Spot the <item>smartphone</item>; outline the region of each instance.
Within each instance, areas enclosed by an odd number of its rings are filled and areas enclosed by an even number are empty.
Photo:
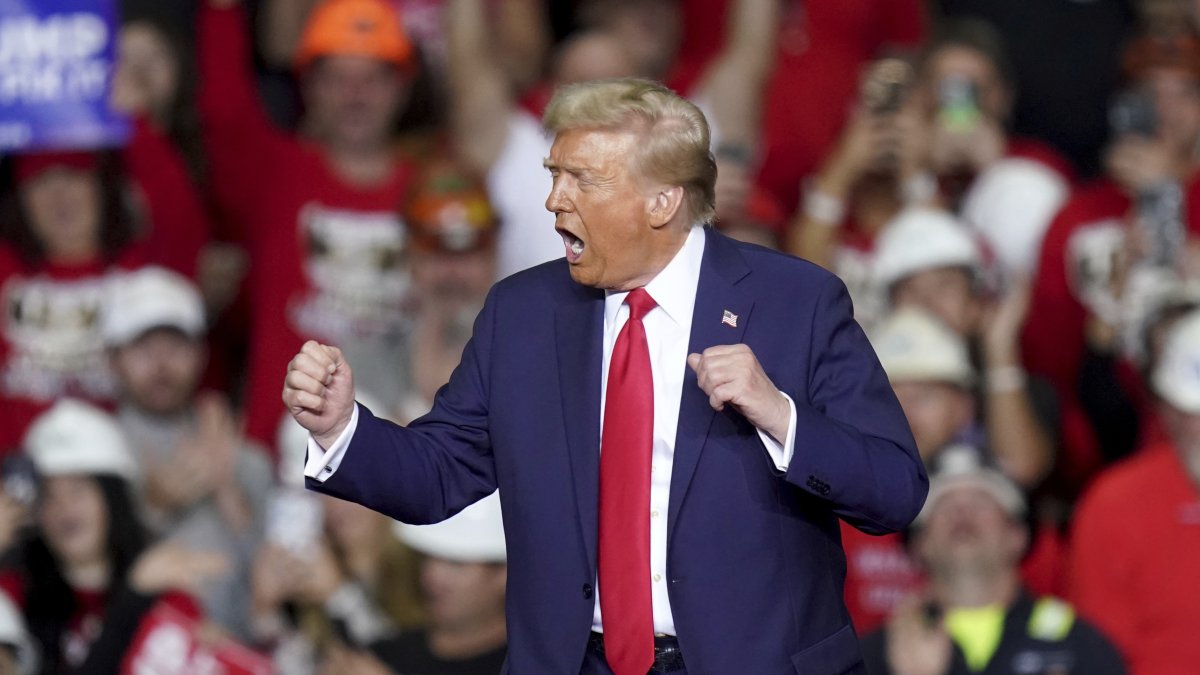
[[[1149,138],[1155,136],[1158,125],[1158,115],[1152,98],[1144,92],[1134,89],[1120,92],[1113,100],[1109,107],[1108,118],[1110,129],[1113,136],[1136,135]]]
[[[978,101],[978,88],[973,80],[968,77],[960,75],[949,75],[938,82],[938,118],[943,127],[952,132],[959,133],[969,132],[977,126],[982,116]]]
[[[913,72],[911,66],[905,61],[895,58],[886,58],[874,62],[868,67],[860,83],[859,97],[865,108],[875,115],[884,115],[896,112],[902,107],[913,80]]]
[[[274,491],[268,501],[265,523],[265,536],[267,541],[277,545],[295,555],[306,559],[312,556],[320,539],[324,525],[323,506],[319,496],[301,488],[283,487]]]
[[[0,487],[7,496],[16,502],[26,506],[32,506],[37,499],[39,492],[39,480],[35,465],[29,457],[23,454],[15,454],[5,458],[0,468]]]

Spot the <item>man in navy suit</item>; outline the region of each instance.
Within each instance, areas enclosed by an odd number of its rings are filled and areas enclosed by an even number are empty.
[[[554,181],[546,204],[564,241],[565,258],[516,274],[493,287],[459,364],[428,415],[403,428],[377,418],[354,400],[353,376],[336,348],[309,342],[289,365],[282,398],[299,423],[311,432],[306,472],[309,487],[417,524],[440,521],[499,488],[509,553],[507,673],[834,674],[863,672],[860,651],[842,599],[844,572],[838,518],[874,534],[906,527],[922,507],[928,483],[901,409],[853,313],[844,284],[813,264],[733,241],[704,226],[713,217],[715,172],[707,124],[697,108],[659,85],[636,79],[579,84],[558,91],[543,120],[555,139],[546,165]]]

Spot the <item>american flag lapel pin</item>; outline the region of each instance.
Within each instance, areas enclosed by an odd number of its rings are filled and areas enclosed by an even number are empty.
[[[729,310],[725,309],[723,313],[721,323],[730,327],[736,328],[737,324],[738,316]]]

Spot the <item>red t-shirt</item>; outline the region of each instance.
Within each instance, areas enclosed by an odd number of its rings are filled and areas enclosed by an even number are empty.
[[[1103,180],[1078,189],[1051,223],[1044,238],[1035,274],[1028,317],[1021,336],[1023,361],[1030,372],[1048,379],[1056,388],[1062,413],[1063,454],[1058,472],[1069,484],[1082,485],[1100,467],[1101,461],[1096,440],[1076,393],[1079,374],[1086,348],[1085,332],[1088,310],[1077,293],[1075,276],[1082,263],[1077,252],[1083,249],[1091,238],[1103,237],[1105,232],[1128,226],[1132,201],[1115,183]],[[1185,187],[1186,227],[1193,238],[1200,230],[1200,181],[1194,176]]]
[[[907,596],[918,591],[923,583],[923,576],[906,551],[900,534],[889,534],[881,536],[868,535],[843,522],[841,526],[843,547],[846,558],[845,601],[857,634],[864,635],[874,630],[884,623],[898,602]]]
[[[0,243],[0,305],[5,309],[0,321],[0,406],[4,411],[4,423],[0,425],[0,453],[16,449],[29,424],[60,397],[75,396],[105,407],[115,403],[115,381],[109,368],[101,334],[101,313],[108,280],[115,271],[137,267],[145,259],[140,247],[131,247],[112,264],[99,260],[69,265],[47,263],[32,265],[23,262],[12,249]]]
[[[199,39],[203,86],[201,96],[215,199],[222,214],[236,224],[249,251],[250,348],[246,395],[247,433],[272,448],[284,409],[279,395],[286,366],[306,338],[341,345],[400,321],[408,279],[404,258],[406,229],[398,214],[411,176],[410,165],[398,154],[393,172],[379,184],[365,187],[348,184],[336,175],[321,148],[274,129],[262,110],[247,69],[251,61],[245,37],[246,19],[239,6],[222,10],[205,3],[201,13]]]
[[[1076,512],[1071,546],[1070,567],[1071,599],[1081,614],[1103,629],[1123,653],[1132,675],[1192,675],[1200,661],[1200,528],[1200,491],[1187,475],[1175,448],[1167,444],[1144,451],[1100,475],[1082,500]]]

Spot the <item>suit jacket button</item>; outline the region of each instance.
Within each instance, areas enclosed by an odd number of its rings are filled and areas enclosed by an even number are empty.
[[[592,585],[584,583],[582,587],[582,592],[583,598],[589,600],[593,598],[593,589]]]

